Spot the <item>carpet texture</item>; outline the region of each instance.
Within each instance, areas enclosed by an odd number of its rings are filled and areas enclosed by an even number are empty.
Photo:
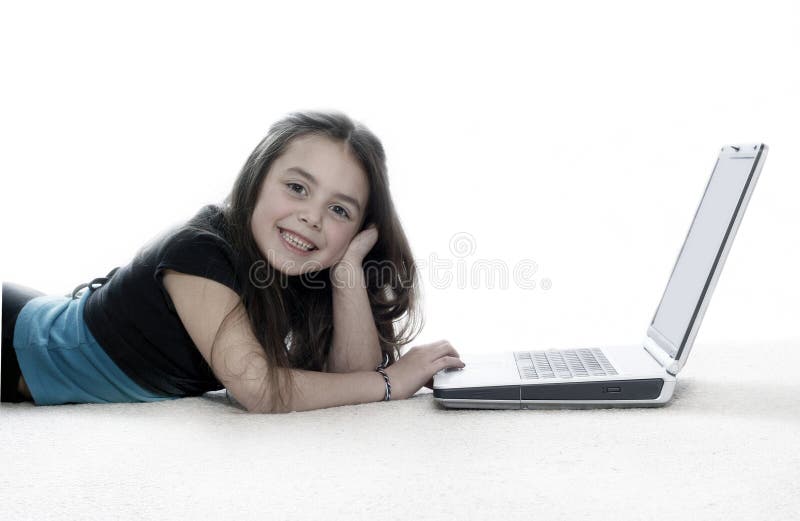
[[[675,398],[668,406],[658,409],[507,411],[442,409],[427,391],[405,401],[366,404],[279,415],[251,415],[228,403],[224,392],[161,403],[35,407],[31,404],[1,404],[0,417],[2,520],[83,519],[238,519],[362,519],[377,520],[442,519],[666,519],[787,520],[800,518],[800,389],[796,369],[800,360],[800,340],[757,345],[697,345],[679,378]]]

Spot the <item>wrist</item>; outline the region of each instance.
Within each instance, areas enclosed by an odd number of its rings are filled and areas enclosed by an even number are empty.
[[[349,269],[353,271],[358,271],[362,269],[363,262],[363,258],[361,257],[344,256],[334,265],[334,269]]]
[[[354,287],[359,283],[363,284],[363,271],[361,259],[353,259],[343,258],[331,268],[330,275],[335,288],[350,287]]]
[[[382,377],[384,382],[384,396],[383,401],[391,401],[391,386],[390,379],[388,375],[385,370],[387,364],[389,359],[388,354],[384,353],[382,362],[376,367],[375,371],[379,373]]]

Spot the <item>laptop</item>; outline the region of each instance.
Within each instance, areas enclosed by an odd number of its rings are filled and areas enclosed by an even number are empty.
[[[464,357],[466,368],[442,370],[434,376],[434,400],[448,408],[512,409],[623,407],[662,406],[672,399],[678,373],[686,363],[706,309],[763,165],[768,149],[765,144],[728,145],[722,148],[656,311],[643,341],[638,345],[551,350],[513,351]]]

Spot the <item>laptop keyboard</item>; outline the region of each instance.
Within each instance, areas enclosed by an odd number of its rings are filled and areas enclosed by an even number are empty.
[[[606,376],[619,374],[599,348],[583,348],[579,349],[537,351],[515,352],[514,354],[521,379],[527,379],[568,378],[586,376]]]

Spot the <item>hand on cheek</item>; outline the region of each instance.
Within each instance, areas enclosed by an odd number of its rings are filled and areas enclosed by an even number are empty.
[[[360,269],[364,258],[370,251],[377,241],[378,233],[375,225],[371,225],[364,230],[356,235],[350,242],[346,250],[334,265],[333,272],[356,269]]]
[[[359,233],[350,241],[349,245],[342,258],[344,260],[361,263],[377,241],[378,235],[377,229],[375,225],[371,224],[364,230]]]

